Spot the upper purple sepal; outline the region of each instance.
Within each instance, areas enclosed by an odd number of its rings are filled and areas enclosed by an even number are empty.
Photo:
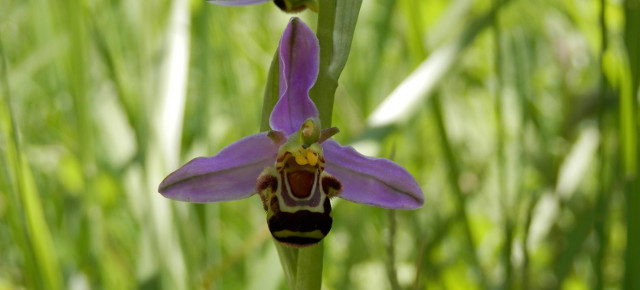
[[[414,178],[406,169],[387,159],[368,157],[361,154],[349,146],[341,146],[334,140],[329,139],[322,144],[325,160],[325,170],[343,183],[343,192],[337,196],[354,202],[380,207],[395,209],[415,209],[421,207],[424,202],[424,196],[420,187]]]
[[[166,197],[177,200],[200,203],[242,199],[250,196],[255,193],[255,183],[258,176],[265,167],[273,166],[280,145],[275,142],[265,132],[245,137],[224,148],[216,156],[195,158],[165,178],[159,186],[159,192]]]
[[[318,75],[319,65],[319,47],[318,40],[312,30],[298,18],[293,17],[290,21],[284,32],[280,42],[278,51],[279,61],[279,88],[280,96],[270,116],[270,125],[272,129],[283,131],[290,134],[298,130],[300,125],[307,119],[313,117],[318,117],[318,110],[309,97],[309,91],[315,82]]]

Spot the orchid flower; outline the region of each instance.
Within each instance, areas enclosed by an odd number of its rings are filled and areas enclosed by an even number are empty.
[[[259,4],[267,2],[272,1],[282,10],[290,13],[299,12],[307,8],[315,12],[319,11],[318,10],[318,5],[317,0],[212,0],[207,2],[223,6],[243,6],[255,4]]]
[[[203,203],[243,199],[258,193],[266,210],[269,228],[275,239],[287,245],[304,246],[315,244],[326,236],[332,225],[330,197],[338,197],[357,203],[392,209],[415,209],[423,205],[424,199],[421,188],[409,172],[391,160],[363,156],[351,147],[341,145],[330,137],[338,132],[337,128],[321,129],[317,108],[309,97],[309,91],[315,82],[318,74],[319,58],[319,45],[314,33],[299,18],[293,18],[289,23],[280,41],[278,50],[279,64],[279,98],[271,113],[269,121],[272,130],[247,136],[224,148],[216,156],[195,158],[165,178],[159,186],[159,192],[167,198],[188,202]]]

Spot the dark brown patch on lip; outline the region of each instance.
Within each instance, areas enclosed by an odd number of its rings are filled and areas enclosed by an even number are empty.
[[[256,183],[256,187],[258,192],[260,192],[268,188],[270,188],[274,193],[277,189],[277,181],[278,183],[277,177],[270,175],[262,175],[264,176],[260,176]]]
[[[303,247],[312,245],[317,243],[327,235],[332,226],[331,208],[328,199],[325,202],[325,212],[321,213],[312,212],[305,210],[296,211],[295,213],[280,212],[268,219],[268,226],[274,238],[278,241],[294,247]],[[277,231],[288,230],[293,232],[306,233],[318,230],[321,232],[323,237],[319,238],[303,237],[295,235],[284,237],[278,235]]]
[[[332,176],[324,176],[321,181],[322,188],[324,192],[332,196],[341,192],[342,188],[342,185],[340,181],[336,178]]]
[[[258,177],[256,184],[256,189],[263,203],[263,207],[266,212],[268,209],[267,204],[267,200],[269,196],[273,194],[277,189],[278,184],[278,180],[276,176],[273,176],[269,174],[265,174]],[[268,188],[271,191],[265,192]]]
[[[290,186],[292,192],[295,197],[300,198],[306,198],[311,195],[311,191],[313,187],[315,179],[315,175],[314,172],[304,171],[295,171],[287,173],[287,180]]]

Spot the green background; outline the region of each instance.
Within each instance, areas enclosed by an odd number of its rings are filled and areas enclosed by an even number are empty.
[[[335,225],[324,243],[323,289],[467,289],[482,288],[539,289],[633,288],[640,284],[640,205],[638,165],[638,73],[640,69],[640,3],[636,1],[605,1],[604,11],[601,1],[364,0],[356,28],[351,53],[339,83],[333,113],[333,124],[342,131],[334,138],[367,154],[393,159],[413,174],[425,192],[425,205],[416,211],[391,211],[333,199]],[[244,7],[219,7],[199,1],[11,1],[0,1],[0,88],[0,289],[130,289],[284,289],[285,281],[259,198],[213,204],[189,204],[166,199],[156,192],[163,177],[196,156],[210,156],[237,139],[259,131],[267,72],[279,39],[290,17],[270,3]],[[418,85],[409,89],[419,99],[389,123],[381,127],[370,117],[376,110],[389,111],[380,104],[422,64],[432,70],[418,75]],[[307,11],[295,14],[315,29],[317,14]],[[401,95],[391,103],[408,102],[411,94]]]

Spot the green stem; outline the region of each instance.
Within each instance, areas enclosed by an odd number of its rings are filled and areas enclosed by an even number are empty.
[[[277,249],[284,272],[287,283],[290,289],[320,289],[322,282],[323,252],[324,252],[323,241],[317,244],[306,248],[294,248],[274,241]]]
[[[297,270],[296,269],[297,274],[295,282],[295,289],[320,289],[322,282],[323,256],[324,250],[323,241],[317,244],[306,248],[294,249],[298,251]]]
[[[284,272],[285,277],[289,288],[293,289],[296,283],[297,269],[298,254],[298,249],[288,247],[279,243],[274,241]]]
[[[387,254],[388,258],[387,263],[387,275],[392,289],[394,290],[401,289],[398,280],[397,275],[397,271],[395,265],[395,242],[394,244],[396,233],[397,225],[396,210],[391,209],[388,210],[389,228],[389,233],[387,243]]]
[[[310,96],[318,108],[321,121],[324,128],[330,127],[332,122],[332,110],[339,78],[348,58],[355,28],[362,0],[351,0],[347,1],[329,0],[319,0],[319,11],[317,27],[317,36],[319,40],[320,50],[320,57],[319,74],[316,83],[310,92]]]

